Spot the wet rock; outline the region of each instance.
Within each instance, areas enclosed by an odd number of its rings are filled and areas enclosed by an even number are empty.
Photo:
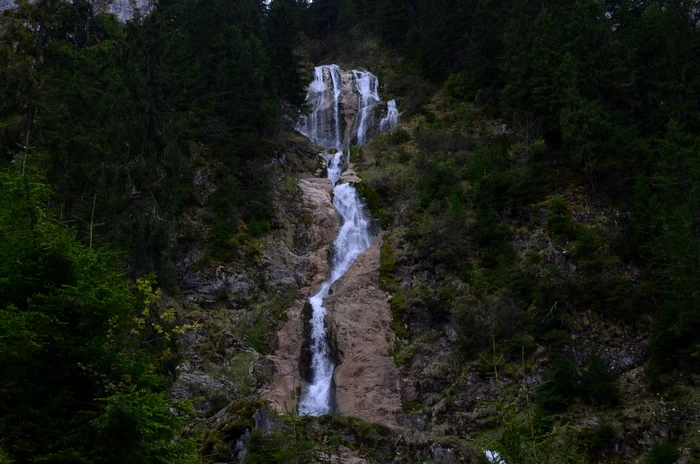
[[[339,225],[339,217],[331,202],[332,186],[329,179],[307,178],[300,180],[299,184],[302,194],[302,214],[308,218],[305,230],[307,254],[297,257],[308,262],[309,270],[305,284],[295,301],[285,313],[286,321],[277,333],[277,346],[274,354],[270,357],[274,367],[273,379],[265,395],[272,409],[282,413],[296,410],[297,393],[304,381],[300,367],[300,356],[305,341],[304,332],[303,309],[310,296],[314,294],[329,274],[328,258],[329,254],[329,247],[337,233]]]
[[[396,425],[396,414],[401,411],[398,371],[390,354],[395,338],[390,326],[392,318],[386,294],[378,285],[381,240],[377,240],[373,246],[360,256],[345,275],[333,285],[333,294],[325,300],[328,313],[329,327],[337,352],[338,362],[334,376],[337,409],[339,413],[389,425]]]

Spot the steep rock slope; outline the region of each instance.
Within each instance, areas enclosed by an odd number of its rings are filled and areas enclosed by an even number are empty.
[[[296,411],[298,390],[302,382],[299,360],[302,347],[305,343],[303,313],[304,306],[309,297],[315,292],[328,275],[328,259],[329,247],[339,227],[339,218],[331,203],[332,185],[328,179],[316,178],[306,178],[299,181],[302,194],[303,211],[308,215],[308,229],[310,240],[309,247],[312,251],[304,257],[310,263],[310,273],[305,285],[300,291],[292,306],[285,311],[286,321],[277,333],[278,346],[271,358],[274,365],[274,373],[266,397],[273,409],[283,413]]]
[[[334,377],[336,389],[336,405],[338,413],[359,417],[369,421],[396,426],[396,415],[401,409],[398,371],[390,354],[395,338],[391,326],[392,318],[386,292],[379,287],[380,256],[381,240],[376,240],[372,247],[360,256],[345,276],[332,286],[332,292],[327,301],[328,313],[327,317],[332,339],[337,356],[337,365]]]

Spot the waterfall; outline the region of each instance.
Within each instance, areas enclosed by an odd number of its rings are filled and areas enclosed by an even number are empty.
[[[359,94],[359,100],[356,133],[357,131],[357,145],[364,145],[367,141],[368,123],[368,118],[372,111],[380,100],[378,93],[378,78],[369,72],[357,71],[353,71],[356,88]]]
[[[398,127],[399,121],[399,113],[396,104],[396,100],[390,100],[387,105],[387,114],[380,122],[379,129],[381,133],[390,133]]]
[[[343,150],[342,126],[340,115],[340,101],[342,90],[342,77],[340,68],[336,65],[326,65],[315,68],[314,80],[309,86],[306,101],[312,106],[313,110],[311,114],[300,118],[296,129],[315,143],[320,146],[330,149]]]
[[[311,114],[300,118],[297,129],[318,145],[326,148],[323,153],[328,162],[326,175],[333,185],[333,205],[342,217],[342,225],[333,244],[333,253],[330,264],[330,274],[319,290],[309,301],[312,308],[310,341],[312,381],[303,389],[299,405],[299,413],[303,415],[321,415],[331,412],[332,381],[335,365],[331,355],[325,317],[327,311],[323,304],[333,284],[345,274],[359,256],[371,246],[373,238],[370,231],[370,222],[354,187],[350,183],[337,184],[347,163],[349,141],[354,140],[359,144],[365,144],[374,122],[377,104],[380,102],[377,77],[368,72],[354,71],[350,74],[343,72],[336,64],[316,67],[314,81],[309,85],[307,100],[312,106]],[[357,114],[351,134],[345,136],[345,119],[341,113],[343,102],[354,99],[343,99],[343,89],[354,89],[357,94]],[[355,86],[343,86],[343,79],[347,80],[351,75]]]

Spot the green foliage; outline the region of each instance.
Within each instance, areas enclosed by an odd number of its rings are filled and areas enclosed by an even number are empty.
[[[666,443],[666,444],[655,442],[645,460],[645,464],[674,464],[680,457],[680,453],[677,446]]]
[[[389,291],[392,291],[396,289],[396,282],[394,279],[395,263],[395,259],[392,247],[392,240],[390,235],[385,235],[383,238],[383,242],[380,251],[380,272],[379,281],[383,288]]]
[[[442,118],[424,109],[428,100],[416,101],[413,109],[425,117],[413,133],[425,161],[417,164],[421,208],[430,212],[431,220],[414,217],[407,237],[433,257],[454,267],[463,267],[473,258],[437,232],[447,229],[435,211],[443,208],[461,180],[467,179],[480,213],[480,247],[485,247],[485,269],[502,268],[510,259],[498,229],[503,209],[541,195],[543,186],[549,195],[569,183],[587,184],[597,196],[624,211],[632,211],[633,229],[624,230],[625,256],[648,270],[646,287],[656,292],[641,299],[635,282],[613,269],[607,242],[573,221],[568,206],[561,199],[550,202],[549,229],[557,237],[575,244],[574,253],[584,275],[580,286],[557,285],[566,293],[572,303],[574,286],[585,306],[613,318],[632,319],[643,301],[658,301],[658,317],[650,343],[653,373],[676,367],[696,370],[700,343],[700,316],[697,287],[698,235],[696,230],[698,150],[700,67],[696,58],[700,37],[694,16],[680,3],[640,2],[633,7],[589,0],[536,3],[504,0],[494,3],[410,1],[399,8],[384,0],[369,6],[359,0],[352,0],[352,8],[331,8],[332,1],[311,8],[326,31],[349,21],[375,33],[403,56],[405,68],[415,67],[426,77],[443,85],[453,111],[474,99],[485,112],[505,118],[517,143],[530,148],[533,140],[542,140],[543,150],[512,150],[523,166],[505,166],[498,151],[475,150],[468,160],[450,157],[472,143],[446,126]],[[448,229],[451,236],[465,236],[463,227]]]
[[[604,456],[614,448],[616,436],[614,428],[609,424],[603,423],[593,428],[585,429],[582,433],[582,442],[586,452],[590,459],[595,459]]]
[[[406,130],[402,128],[398,128],[389,135],[389,140],[392,145],[400,145],[405,143],[411,140],[411,136]]]
[[[227,2],[156,1],[150,14],[125,26],[109,15],[98,15],[88,3],[58,0],[48,5],[26,2],[2,14],[0,37],[0,163],[9,164],[18,146],[30,146],[35,155],[31,162],[43,170],[66,219],[75,222],[79,235],[124,252],[131,273],[157,271],[162,281],[172,273],[172,249],[183,210],[194,203],[192,183],[202,165],[219,167],[212,221],[212,254],[221,259],[230,258],[245,240],[235,237],[240,219],[254,238],[270,229],[269,177],[265,176],[262,136],[276,127],[283,99],[292,112],[304,103],[304,87],[295,50],[304,8],[296,1],[276,0],[268,11],[262,3],[248,0],[231,5]]]
[[[608,364],[604,359],[596,355],[593,355],[581,377],[581,386],[584,397],[587,401],[596,404],[600,404],[615,405],[619,403],[620,399],[619,391],[614,374],[612,373]]]
[[[570,239],[575,236],[575,227],[567,204],[563,199],[556,198],[549,203],[548,224],[552,232],[556,235],[565,237]]]
[[[482,434],[476,441],[478,449],[496,451],[503,462],[511,462],[541,464],[566,462],[577,463],[582,461],[571,445],[572,435],[565,425],[550,429],[551,419],[540,411],[530,399],[541,386],[540,384],[530,384],[524,381],[509,384],[502,379],[502,369],[503,357],[498,355],[495,340],[492,340],[492,356],[482,358],[492,371],[494,383],[497,389],[497,398],[484,404],[496,413],[491,419],[494,430]],[[526,377],[526,370],[524,356],[521,360],[521,379]]]
[[[109,462],[193,462],[193,447],[189,440],[177,440],[190,411],[186,404],[170,404],[164,393],[166,366],[169,359],[175,310],[160,310],[156,304],[158,294],[147,279],[140,279],[136,286],[126,280],[105,254],[80,244],[73,231],[60,223],[55,210],[45,207],[52,193],[34,173],[25,155],[17,158],[17,164],[0,172],[0,234],[4,237],[0,246],[0,378],[0,392],[5,400],[0,406],[0,438],[11,457],[21,462],[92,462],[103,459]]]
[[[579,379],[579,375],[575,365],[569,359],[564,356],[560,356],[552,363],[552,367],[545,379],[545,384],[537,391],[537,399],[547,410],[556,411],[562,410],[569,406],[572,400],[580,392]]]
[[[284,434],[275,434],[265,433],[259,430],[254,430],[248,442],[249,451],[244,460],[244,464],[285,464],[295,462],[298,450],[291,447],[288,437]]]
[[[378,193],[368,184],[364,182],[356,183],[355,185],[357,192],[364,201],[369,211],[372,218],[381,228],[386,229],[393,223],[394,218],[383,206],[382,199]]]

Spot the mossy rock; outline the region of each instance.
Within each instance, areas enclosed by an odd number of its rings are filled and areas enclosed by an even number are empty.
[[[355,183],[356,190],[365,204],[369,211],[373,221],[382,229],[386,230],[393,224],[394,218],[388,211],[383,208],[380,196],[366,182]]]

